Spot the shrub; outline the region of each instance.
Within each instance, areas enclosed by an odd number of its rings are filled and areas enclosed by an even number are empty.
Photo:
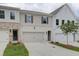
[[[59,42],[55,42],[55,44],[59,44]]]
[[[54,43],[50,42],[53,44],[66,48],[74,51],[78,51],[79,53],[79,47],[77,47],[70,45],[64,44],[57,42],[52,42]]]
[[[53,41],[50,43],[55,43]]]

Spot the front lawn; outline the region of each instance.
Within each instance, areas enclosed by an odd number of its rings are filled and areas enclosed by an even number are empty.
[[[51,43],[64,48],[68,49],[79,52],[79,47],[71,46],[73,45],[68,45],[57,42],[51,42]]]
[[[6,48],[3,55],[6,56],[28,56],[29,55],[28,51],[22,43],[9,43]]]

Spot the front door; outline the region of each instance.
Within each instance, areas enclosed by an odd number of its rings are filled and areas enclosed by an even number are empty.
[[[18,30],[14,29],[13,32],[13,41],[17,41],[18,39]]]
[[[48,41],[52,40],[51,39],[51,31],[48,31]]]

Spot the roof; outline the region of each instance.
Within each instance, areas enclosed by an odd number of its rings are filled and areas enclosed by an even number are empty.
[[[22,10],[19,12],[24,13],[32,14],[39,15],[50,15],[47,13],[41,12],[28,10]]]
[[[47,13],[35,11],[27,10],[22,10],[19,8],[6,6],[0,5],[0,9],[4,9],[13,10],[18,10],[23,13],[33,14],[40,15],[49,15]]]
[[[54,15],[60,11],[58,10],[60,10],[65,6],[67,6],[70,10],[77,21],[78,18],[72,9],[69,5],[69,3],[68,5],[67,3],[63,5],[53,11],[54,12],[49,13],[50,16]]]
[[[73,15],[77,18],[74,12],[70,6],[66,3],[66,4],[63,5],[57,8],[53,11],[49,13],[40,12],[36,11],[26,10],[22,10],[19,8],[14,7],[4,6],[0,5],[0,9],[5,9],[14,10],[18,10],[22,13],[25,13],[37,15],[45,15],[50,16],[54,15],[58,12],[60,12],[58,11],[66,5],[67,7],[68,5],[68,7],[71,11]]]
[[[53,11],[48,14],[52,15],[55,15],[60,9],[64,7],[64,5],[67,5],[65,4],[59,7]]]
[[[4,9],[15,10],[20,10],[20,8],[12,7],[0,5],[0,9]]]

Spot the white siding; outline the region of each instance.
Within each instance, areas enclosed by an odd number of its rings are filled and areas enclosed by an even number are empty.
[[[25,23],[25,14],[21,14],[20,17],[22,30],[25,31],[31,31],[31,32],[35,31],[40,32],[45,32],[49,30],[51,30],[51,23],[52,25],[51,20],[53,19],[50,19],[50,16],[48,20],[49,24],[41,24],[41,16],[37,15],[32,15],[33,17],[33,24],[27,23]]]
[[[72,21],[73,19],[76,23],[76,20],[70,9],[66,6],[63,7],[63,8],[59,10],[59,12],[55,15],[52,16],[52,21],[53,19],[52,24],[53,29],[56,29],[57,25],[56,27],[56,19],[59,19],[59,23],[61,26],[62,22],[61,24],[62,20],[65,20],[66,23],[68,19],[69,20]]]

